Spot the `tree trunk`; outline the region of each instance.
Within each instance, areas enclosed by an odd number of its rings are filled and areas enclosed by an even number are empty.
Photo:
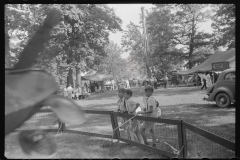
[[[10,55],[9,48],[10,50],[9,45],[9,43],[10,39],[9,41],[10,38],[8,34],[6,32],[5,34],[5,67],[10,67],[11,65]]]
[[[10,53],[10,46],[9,48],[10,37],[8,33],[8,26],[7,28],[8,21],[8,17],[5,17],[6,22],[5,25],[6,23],[5,30],[5,67],[10,67],[11,66]]]
[[[189,56],[189,62],[188,66],[189,64],[189,69],[191,69],[193,65],[192,62],[192,57],[193,49],[193,45],[191,44],[188,46],[190,47]]]
[[[149,60],[148,47],[147,49],[148,45],[147,38],[147,33],[145,20],[144,7],[141,7],[142,13],[143,26],[144,38],[144,53],[146,57],[146,67],[148,78],[149,78],[151,77],[151,73],[149,65]]]
[[[81,82],[81,72],[79,67],[77,65],[76,68],[76,86],[80,86]]]
[[[70,84],[73,88],[73,73],[72,68],[69,68],[68,72],[67,81],[67,86],[70,86]],[[69,56],[67,62],[68,65],[72,63],[72,53],[69,53]]]

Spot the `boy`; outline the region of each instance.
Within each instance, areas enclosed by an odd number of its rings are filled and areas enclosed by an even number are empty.
[[[145,107],[146,107],[145,111],[139,111],[138,114],[142,114],[147,116],[150,117],[158,117],[157,108],[157,106],[156,101],[154,97],[152,97],[153,91],[153,87],[151,86],[147,86],[145,89],[146,98],[145,96],[146,102]],[[144,121],[143,124],[142,129],[141,127],[140,132],[141,134],[145,144],[148,145],[147,139],[145,133],[146,130],[150,130],[151,135],[152,133],[153,147],[156,147],[156,137],[155,130],[156,122],[152,122]]]
[[[125,92],[125,89],[124,88],[120,88],[118,91],[118,95],[119,99],[117,103],[118,103],[118,110],[116,111],[123,113],[128,113],[126,106],[126,102],[123,96]],[[125,124],[121,127],[120,128],[124,129],[125,133],[128,137],[129,140],[130,138],[130,133],[127,131],[128,123]],[[119,120],[122,124],[127,120],[124,118],[120,117],[120,120]]]
[[[130,133],[131,137],[131,139],[142,144],[144,144],[143,139],[140,133],[140,125],[138,120],[135,119],[130,121],[128,126],[127,129]],[[132,97],[132,91],[130,89],[126,89],[124,94],[124,98],[126,101],[126,107],[129,114],[136,114],[136,110],[139,106],[140,104],[133,101],[131,97]]]

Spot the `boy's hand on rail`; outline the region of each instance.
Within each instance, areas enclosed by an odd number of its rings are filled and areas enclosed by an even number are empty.
[[[137,112],[137,114],[144,114],[142,113],[144,112],[141,111]]]

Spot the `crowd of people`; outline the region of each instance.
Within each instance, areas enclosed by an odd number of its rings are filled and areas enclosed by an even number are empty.
[[[211,73],[207,72],[205,74],[203,73],[199,73],[198,76],[200,77],[202,86],[201,89],[201,90],[205,88],[206,89],[210,88],[213,84],[212,80],[212,76]]]
[[[66,97],[70,99],[80,100],[81,99],[88,98],[91,94],[89,92],[87,87],[85,86],[87,85],[79,86],[75,87],[77,88],[72,88],[72,87],[70,84],[67,88],[66,86],[63,91],[64,97]]]

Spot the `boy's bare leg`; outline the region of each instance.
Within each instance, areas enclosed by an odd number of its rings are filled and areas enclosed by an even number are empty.
[[[156,130],[152,129],[150,131],[152,135],[153,146],[157,147],[156,146],[156,136],[155,131]]]
[[[135,133],[136,132],[130,131],[130,135],[131,139],[132,140],[136,142],[138,142],[138,139]]]
[[[137,122],[137,126],[135,130],[135,133],[137,137],[140,144],[144,144],[144,141],[142,136],[140,132],[140,124],[138,120]]]
[[[145,128],[141,128],[140,131],[140,132],[145,144],[148,144],[147,139],[145,133]]]
[[[136,132],[136,135],[138,140],[140,144],[144,144],[144,141],[142,135],[141,136],[140,132]]]

